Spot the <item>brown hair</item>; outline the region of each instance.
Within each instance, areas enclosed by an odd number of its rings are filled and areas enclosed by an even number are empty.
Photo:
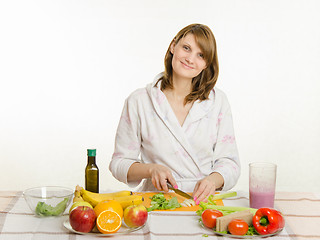
[[[172,61],[173,55],[170,50],[170,47],[173,42],[177,43],[188,34],[190,33],[194,35],[197,43],[203,53],[207,66],[200,74],[192,79],[192,89],[191,93],[186,96],[184,103],[192,102],[199,99],[200,101],[207,100],[210,92],[214,87],[218,78],[219,68],[215,38],[210,28],[205,25],[199,24],[192,24],[185,27],[181,30],[178,33],[175,37],[171,42],[165,56],[164,62],[165,66],[165,70],[163,76],[156,82],[155,86],[157,86],[158,82],[161,81],[161,91],[168,88],[173,89],[172,74],[173,76]]]

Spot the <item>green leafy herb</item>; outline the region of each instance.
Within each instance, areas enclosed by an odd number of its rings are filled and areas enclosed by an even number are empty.
[[[148,212],[155,210],[173,210],[173,209],[181,207],[180,203],[178,202],[177,197],[174,197],[168,200],[165,198],[163,193],[159,193],[154,195],[151,197],[150,196],[151,201],[151,205],[148,209],[147,207]]]
[[[250,225],[252,226],[249,226],[248,230],[249,231],[245,234],[251,236],[255,235],[259,235],[254,227],[255,226]]]
[[[35,210],[36,214],[40,216],[57,216],[64,212],[65,209],[68,202],[69,198],[64,198],[64,200],[59,203],[54,207],[45,203],[46,202],[38,202],[38,203]]]
[[[207,234],[203,234],[202,237],[208,237],[208,235]]]

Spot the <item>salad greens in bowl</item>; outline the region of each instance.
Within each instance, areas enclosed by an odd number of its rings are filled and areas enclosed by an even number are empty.
[[[68,188],[56,186],[45,186],[41,187],[37,187],[28,189],[23,192],[23,195],[29,207],[33,213],[37,216],[42,217],[57,216],[61,216],[69,205],[73,197],[73,190]]]

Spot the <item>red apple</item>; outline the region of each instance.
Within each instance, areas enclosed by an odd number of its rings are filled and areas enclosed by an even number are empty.
[[[73,229],[79,232],[86,232],[86,233],[91,231],[95,225],[96,216],[94,210],[91,208],[87,206],[79,206],[75,208],[74,208],[69,215],[69,220],[71,225]]]
[[[138,227],[144,225],[147,220],[148,216],[148,214],[147,210],[145,206],[141,204],[142,205],[131,205],[125,208],[124,213],[124,221],[127,226],[132,228],[134,227]]]

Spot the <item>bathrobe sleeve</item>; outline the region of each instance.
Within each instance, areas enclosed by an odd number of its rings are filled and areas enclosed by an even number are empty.
[[[119,123],[117,130],[115,142],[115,148],[113,156],[111,161],[109,165],[109,169],[117,180],[129,185],[129,187],[135,187],[141,182],[127,182],[127,174],[130,167],[133,163],[140,161],[139,158],[141,142],[140,123],[137,108],[138,108],[137,101],[130,96],[126,99]]]
[[[213,150],[214,150],[214,165],[213,172],[218,172],[223,176],[224,180],[224,185],[222,189],[224,191],[231,189],[237,182],[240,175],[240,164],[238,156],[238,152],[235,139],[233,124],[232,116],[230,106],[226,97],[224,97],[218,118],[218,127],[217,140]]]

